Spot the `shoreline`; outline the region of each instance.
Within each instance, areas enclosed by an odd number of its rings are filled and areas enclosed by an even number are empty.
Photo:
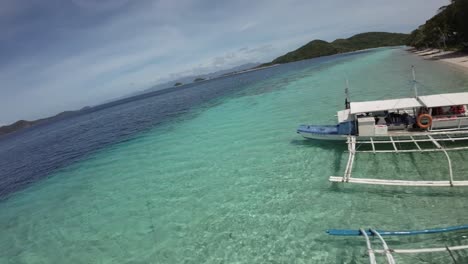
[[[439,61],[447,65],[451,66],[464,72],[468,75],[468,53],[465,53],[457,51],[445,51],[438,49],[431,49],[417,50],[413,48],[406,50],[412,53],[423,58],[423,59],[430,60]]]

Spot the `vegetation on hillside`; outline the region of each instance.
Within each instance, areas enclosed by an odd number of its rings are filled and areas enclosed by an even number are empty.
[[[338,39],[332,42],[332,45],[336,47],[340,52],[349,52],[359,50],[379,47],[392,46],[397,46],[404,45],[408,38],[408,34],[398,33],[376,32],[369,32],[355,35],[347,39]]]
[[[197,82],[206,80],[206,79],[201,77],[197,77],[196,80],[195,78],[193,82]]]
[[[451,0],[450,4],[442,7],[439,9],[437,14],[411,33],[407,44],[414,47],[419,48],[463,49],[468,50],[468,0]]]
[[[325,41],[321,40],[313,40],[305,45],[296,50],[295,50],[277,58],[272,61],[272,64],[284,63],[301,60],[311,58],[330,55],[338,53],[338,50],[331,44]]]
[[[276,64],[285,63],[308,59],[341,53],[354,51],[371,48],[403,45],[407,42],[408,34],[380,32],[369,32],[355,35],[347,39],[338,39],[330,43],[323,40],[314,40],[299,48],[275,59],[272,62],[260,65],[260,67]]]
[[[58,114],[54,116],[46,118],[35,120],[34,121],[20,120],[12,124],[3,126],[0,126],[0,136],[14,132],[21,129],[30,127],[38,124],[56,120],[70,116],[76,115],[77,114],[81,111],[85,111],[89,109],[91,107],[85,107],[80,110],[74,111],[65,111]]]

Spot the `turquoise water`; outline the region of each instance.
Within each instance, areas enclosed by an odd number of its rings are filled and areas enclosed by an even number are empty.
[[[344,79],[349,78],[352,100],[378,99],[413,95],[410,66],[415,64],[421,94],[464,91],[468,86],[468,75],[441,63],[423,60],[398,49],[384,49],[356,57],[335,60],[284,74],[253,84],[234,95],[221,98],[214,104],[205,105],[192,110],[192,114],[178,118],[124,142],[107,147],[85,159],[61,170],[0,203],[0,263],[367,263],[364,240],[357,238],[328,237],[324,230],[331,228],[345,228],[376,227],[380,229],[415,229],[464,224],[468,223],[467,189],[455,188],[436,189],[347,185],[328,183],[328,175],[342,175],[347,157],[344,146],[306,141],[294,133],[299,123],[334,123],[336,111],[342,108]],[[437,154],[362,155],[357,158],[354,175],[381,178],[444,179],[447,175],[445,157]],[[396,247],[444,246],[463,243],[468,245],[467,232],[389,239],[389,245]],[[428,255],[397,256],[398,263],[450,263],[450,258],[445,252]],[[456,178],[465,178],[467,152],[452,153]],[[463,264],[468,254],[455,255]]]

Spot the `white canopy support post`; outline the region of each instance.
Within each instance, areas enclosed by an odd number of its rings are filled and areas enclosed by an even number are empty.
[[[412,65],[412,69],[413,81],[413,86],[415,97],[416,98],[418,98],[417,86],[416,83],[417,85],[415,74],[415,69],[414,65]]]
[[[386,242],[382,237],[376,230],[372,229],[370,229],[370,230],[372,234],[377,236],[380,240],[383,246],[384,250],[384,254],[386,255],[387,263],[390,264],[396,264],[396,263],[391,253],[393,251],[391,250],[390,250]]]
[[[450,184],[450,186],[453,187],[453,174],[452,169],[451,160],[446,150],[430,135],[428,135],[428,136],[436,147],[443,151],[448,161],[449,170],[449,174],[450,180],[449,178]]]
[[[361,234],[365,237],[367,248],[367,250],[369,257],[370,264],[377,264],[376,261],[374,251],[371,246],[371,244],[368,236],[366,232],[361,228],[360,230]]]
[[[349,83],[347,77],[346,79],[346,86],[345,90],[346,102],[345,108],[348,109],[349,109],[350,105],[351,100],[350,102],[349,91]]]

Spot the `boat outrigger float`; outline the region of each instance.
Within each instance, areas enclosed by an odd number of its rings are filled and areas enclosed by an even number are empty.
[[[386,236],[406,236],[428,234],[443,233],[453,231],[468,230],[468,225],[464,225],[462,226],[454,226],[450,227],[420,230],[410,231],[385,231],[372,229],[346,230],[332,229],[327,231],[328,235],[341,236],[362,236],[365,238],[370,264],[376,264],[376,254],[381,254],[386,256],[386,263],[396,264],[393,254],[418,254],[423,253],[448,252],[453,259],[452,251],[463,250],[468,249],[468,245],[464,245],[450,246],[444,245],[444,247],[409,249],[400,249],[390,248],[383,237]],[[373,249],[369,237],[376,237],[380,240],[383,249]]]
[[[415,97],[397,99],[361,102],[350,102],[347,90],[345,103],[346,109],[338,112],[338,124],[334,126],[301,125],[296,132],[309,139],[334,140],[346,140],[349,155],[345,171],[343,176],[332,176],[328,179],[332,182],[343,182],[380,185],[416,186],[432,186],[436,187],[445,186],[468,186],[468,181],[458,181],[454,180],[451,161],[448,151],[467,150],[468,146],[458,146],[446,147],[444,143],[453,142],[468,142],[468,92],[440,94],[421,96],[417,95],[416,83],[413,70],[413,78],[415,85]],[[358,152],[365,153],[384,153],[443,152],[447,158],[448,166],[448,179],[444,181],[427,181],[393,180],[362,178],[351,178],[355,157]],[[366,144],[368,148],[359,148]],[[412,145],[412,148],[407,148],[408,144]]]

